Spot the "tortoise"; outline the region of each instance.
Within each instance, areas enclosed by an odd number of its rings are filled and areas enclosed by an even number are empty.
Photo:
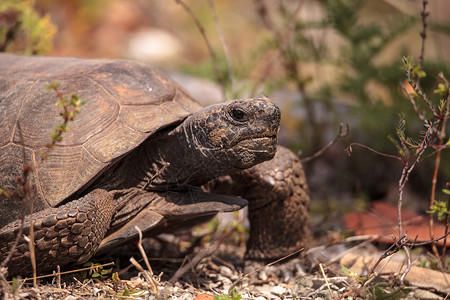
[[[0,261],[6,257],[19,231],[21,210],[30,210],[21,203],[33,202],[33,222],[37,270],[41,272],[71,263],[83,263],[95,254],[105,252],[137,237],[136,225],[145,235],[150,236],[195,224],[218,213],[238,210],[249,204],[250,233],[246,255],[249,259],[270,259],[277,258],[303,246],[308,229],[308,191],[301,163],[294,153],[276,144],[280,121],[280,109],[267,96],[229,101],[204,108],[181,87],[154,69],[141,63],[121,60],[100,60],[65,57],[40,57],[0,54],[0,186],[9,193],[0,197]],[[44,160],[40,155],[49,141],[51,130],[61,123],[55,92],[43,88],[54,80],[58,80],[60,92],[65,95],[76,94],[87,101],[60,141]],[[26,275],[31,271],[30,256],[27,241],[22,237],[8,265],[9,275]],[[28,194],[24,190],[18,180],[22,176],[24,165],[30,165],[34,170],[28,177]],[[25,216],[23,234],[29,235],[30,216]]]

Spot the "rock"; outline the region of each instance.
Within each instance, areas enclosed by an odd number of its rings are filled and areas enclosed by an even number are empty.
[[[168,32],[160,29],[149,28],[145,28],[131,35],[127,45],[126,56],[127,58],[156,64],[156,63],[167,62],[176,57],[181,53],[181,44],[177,38]]]

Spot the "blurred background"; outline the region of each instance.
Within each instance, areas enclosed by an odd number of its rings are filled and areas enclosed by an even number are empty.
[[[409,88],[402,62],[402,56],[408,56],[418,64],[423,53],[423,69],[427,76],[421,79],[420,86],[433,103],[439,104],[439,95],[432,93],[442,81],[437,77],[441,71],[448,79],[450,54],[450,2],[446,0],[429,1],[427,8],[429,15],[424,23],[421,16],[423,1],[415,0],[283,0],[224,1],[210,0],[40,0],[36,1],[2,0],[0,4],[0,51],[28,54],[139,60],[162,69],[181,84],[205,105],[229,99],[265,94],[274,99],[281,107],[283,128],[280,133],[280,143],[299,153],[301,158],[309,157],[337,136],[340,122],[348,124],[351,132],[318,158],[304,164],[311,191],[313,226],[318,231],[339,228],[339,222],[328,223],[323,221],[349,211],[364,210],[373,200],[396,202],[398,198],[398,183],[403,167],[402,161],[384,157],[354,145],[350,157],[344,150],[354,141],[383,153],[399,155],[396,143],[399,119],[405,120],[405,135],[420,142],[425,124],[418,118],[400,83]],[[429,206],[435,160],[434,149],[429,149],[412,173],[405,191],[405,205],[424,213]],[[443,150],[438,174],[435,199],[445,201],[448,197],[442,191],[450,178],[450,152]],[[421,35],[425,23],[427,27],[423,52]]]

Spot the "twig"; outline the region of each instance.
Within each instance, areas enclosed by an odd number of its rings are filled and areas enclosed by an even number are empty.
[[[416,99],[411,95],[402,82],[400,82],[400,85],[403,90],[408,96],[415,112],[419,119],[424,122],[426,121],[425,113],[424,111],[420,111],[420,108],[417,106]]]
[[[379,235],[362,235],[358,236],[354,236],[343,239],[340,243],[341,244],[353,242],[358,241],[363,241],[372,240],[376,239],[380,237]],[[312,248],[310,248],[306,251],[306,255],[309,255],[318,251],[326,249],[330,245],[323,245]]]
[[[428,3],[428,0],[423,0],[422,3],[422,10],[421,14],[422,24],[422,32],[420,32],[421,39],[422,41],[421,46],[421,50],[419,58],[419,64],[422,68],[423,65],[425,50],[426,30],[427,28],[427,23],[426,19],[430,13],[426,12],[426,7]],[[417,85],[420,86],[420,76],[417,81]]]
[[[222,234],[219,239],[215,239],[217,238],[217,232],[212,239],[212,243],[206,248],[204,248],[196,255],[188,263],[184,265],[170,278],[169,283],[173,284],[190,269],[194,268],[203,258],[209,255],[215,251],[222,242],[226,239],[236,230],[235,227],[231,227],[228,231]]]
[[[269,16],[269,11],[262,0],[256,0],[257,8],[260,16],[263,22],[267,29],[273,32],[280,45],[277,50],[275,54],[269,59],[268,58],[268,63],[265,68],[261,75],[256,81],[251,91],[251,95],[255,95],[259,87],[268,77],[278,57],[286,50],[295,28],[295,23],[305,1],[299,1],[294,13],[293,13],[288,25],[284,37],[275,27]]]
[[[405,252],[406,255],[407,267],[400,278],[400,283],[403,284],[406,276],[409,272],[411,269],[411,257],[409,251],[409,250],[405,245],[402,247]]]
[[[304,248],[301,248],[279,259],[265,265],[261,266],[254,270],[248,273],[242,275],[234,282],[233,283],[228,290],[228,295],[231,295],[231,292],[238,283],[244,278],[249,276],[254,273],[259,271],[267,267],[277,263],[290,257],[304,250]]]
[[[383,270],[385,269],[392,259],[393,255],[390,255],[387,259],[385,263],[380,267],[378,271],[375,271],[374,269],[373,276],[369,276],[365,279],[367,280],[364,285],[366,285],[366,286],[376,278],[378,277],[378,275],[382,274]],[[362,288],[362,285],[361,286]]]
[[[59,289],[61,289],[61,274],[60,267],[61,266],[57,265],[57,272],[54,274],[56,278],[56,284]]]
[[[447,239],[444,239],[443,243],[442,256],[442,262],[443,264],[446,260],[446,253]],[[448,225],[450,221],[450,214],[448,214],[446,215],[445,226],[445,235],[446,237],[449,233],[449,227]],[[447,208],[450,207],[450,194],[447,198]],[[446,188],[449,189],[450,189],[450,182],[447,182],[446,184]]]
[[[139,272],[141,272],[143,276],[144,276],[147,281],[147,282],[152,283],[153,281],[153,280],[149,274],[149,272],[145,270],[142,266],[142,265],[139,264],[134,257],[132,257],[128,260],[137,268]]]
[[[437,184],[437,180],[440,163],[441,153],[445,142],[444,139],[446,135],[445,133],[448,117],[447,115],[450,109],[449,93],[447,89],[446,97],[442,100],[445,102],[445,106],[442,107],[443,111],[440,111],[441,118],[439,126],[440,126],[440,131],[437,132],[438,144],[436,156],[435,160],[434,169],[432,180],[432,184],[430,196],[430,207],[434,204],[435,198],[435,193]],[[430,215],[430,238],[433,239],[434,235],[434,220],[432,215]],[[438,250],[435,244],[432,244],[433,251],[437,256],[439,258]],[[448,83],[445,77],[440,73],[440,77],[445,83],[448,87]],[[448,230],[448,221],[445,225],[446,233]],[[442,253],[445,253],[445,246]],[[442,258],[443,260],[446,258]]]
[[[29,175],[40,167],[56,144],[58,142],[62,140],[62,134],[67,130],[67,126],[69,122],[74,120],[75,116],[80,113],[80,106],[86,102],[78,98],[77,94],[73,94],[66,100],[58,88],[59,84],[55,81],[44,88],[50,90],[54,90],[58,98],[58,104],[61,105],[63,110],[60,114],[63,118],[63,123],[56,126],[55,132],[52,132],[51,138],[51,142],[45,145],[44,151],[41,154],[40,159],[36,164],[34,168],[27,164],[24,164],[22,177],[17,179],[21,187],[21,195],[23,207],[21,214],[21,219],[20,226],[13,244],[10,249],[7,257],[1,263],[0,267],[6,267],[13,255],[22,236],[24,227],[24,223],[26,212],[26,203],[29,202],[29,219],[30,223],[29,232],[29,242],[30,257],[33,273],[33,284],[36,288],[36,269],[35,252],[33,219],[34,203],[30,197]],[[8,195],[11,197],[14,195]]]
[[[213,14],[213,17],[218,35],[221,43],[227,65],[227,72],[230,90],[231,96],[231,98],[235,98],[234,90],[233,85],[234,87],[234,74],[233,65],[229,49],[225,39],[223,31],[221,26],[219,20],[214,4],[215,3],[211,0],[207,0],[207,4],[208,3]]]
[[[406,238],[406,234],[405,234],[396,241],[379,257],[377,261],[372,267],[368,273],[366,279],[361,282],[361,287],[364,286],[374,273],[374,271],[383,259],[387,257],[392,255],[400,250],[403,246],[403,242]],[[377,275],[373,276],[376,277]]]
[[[273,31],[279,38],[279,32],[273,25],[273,23],[269,15],[269,11],[266,6],[264,2],[264,0],[254,0],[258,15],[259,15],[263,24],[268,30]]]
[[[138,226],[135,226],[136,231],[138,232],[139,238],[138,244],[138,248],[140,251],[141,255],[142,255],[146,265],[151,275],[154,275],[153,271],[150,265],[148,258],[144,249],[142,245],[142,232]]]
[[[215,71],[217,80],[222,89],[222,94],[224,98],[226,97],[226,93],[225,88],[224,81],[221,71],[220,73],[219,63],[218,59],[206,34],[204,27],[201,24],[199,20],[194,13],[191,8],[187,5],[181,0],[175,0],[176,3],[181,5],[185,11],[189,14],[192,19],[197,27],[204,40],[211,57]]]
[[[136,231],[137,231],[139,236],[138,247],[147,267],[148,271],[151,275],[145,274],[148,272],[143,271],[143,270],[139,263],[133,259],[135,261],[131,261],[131,258],[130,260],[133,264],[134,266],[139,265],[139,269],[150,283],[152,285],[154,292],[156,295],[158,299],[160,299],[160,295],[159,291],[157,287],[157,283],[153,277],[154,274],[152,269],[145,251],[142,245],[142,232],[138,226],[135,226]]]
[[[330,296],[331,300],[333,297],[333,295],[331,290],[330,285],[325,274],[322,263],[320,263],[319,266],[324,279],[328,289]]]
[[[79,269],[61,272],[55,274],[55,273],[44,275],[38,276],[35,278],[40,279],[50,277],[52,277],[56,275],[62,275],[79,272],[96,268],[103,267],[107,266],[114,265],[114,262],[110,262],[105,264],[92,266]],[[22,280],[24,281],[24,282],[31,279],[27,278],[26,278]],[[8,281],[8,283],[12,283],[12,281]]]
[[[420,98],[425,104],[435,117],[439,116],[437,112],[435,110],[431,102],[426,95],[420,88],[413,79],[412,68],[409,61],[405,58],[404,57],[403,62],[405,67],[404,67],[408,83],[409,83],[414,90],[414,91]]]
[[[436,260],[437,266],[438,268],[441,272],[443,276],[442,277],[448,286],[450,286],[450,283],[447,278],[446,274],[448,274],[448,271],[446,270],[446,266],[448,266],[448,263],[443,264],[439,259]],[[428,256],[433,260],[437,259],[431,253],[427,253]]]
[[[411,243],[405,242],[404,245],[407,246],[411,247],[422,246],[429,245],[443,239],[446,239],[450,232],[447,232],[442,236],[438,238],[435,238],[435,239],[422,242],[419,243],[414,241],[415,242]]]
[[[140,190],[141,191],[145,190],[153,181],[156,178],[162,174],[170,165],[170,163],[169,162],[165,162],[165,164],[154,174]]]
[[[354,142],[350,144],[346,149],[347,154],[350,156],[353,150],[352,151],[352,146],[358,146],[366,149],[376,154],[384,157],[396,159],[402,161],[404,160],[401,157],[393,155],[383,153],[376,150],[368,146],[358,143]]]
[[[398,221],[399,237],[403,235],[402,228],[402,219],[401,215],[403,200],[403,194],[404,188],[409,179],[409,177],[412,171],[415,167],[418,162],[419,162],[420,158],[426,149],[427,148],[426,137],[425,137],[419,149],[416,151],[415,158],[414,162],[409,166],[408,160],[404,160],[405,165],[402,171],[402,174],[399,180],[398,186],[399,186],[398,212]]]
[[[23,170],[22,177],[19,177],[18,180],[21,186],[21,189],[23,193],[22,200],[22,209],[19,229],[15,239],[14,243],[11,247],[7,256],[2,262],[0,266],[1,267],[6,267],[13,255],[22,236],[23,231],[25,222],[24,224],[26,213],[26,196],[25,196],[28,192],[29,188],[27,184],[29,175],[32,171],[32,169],[28,164],[24,164]]]
[[[315,159],[320,156],[327,150],[335,144],[338,140],[347,136],[348,136],[349,132],[349,125],[346,123],[340,123],[339,130],[339,132],[333,140],[332,140],[326,145],[323,148],[316,152],[312,155],[302,159],[301,160],[302,163],[305,163]],[[297,154],[300,155],[300,154],[301,153]]]

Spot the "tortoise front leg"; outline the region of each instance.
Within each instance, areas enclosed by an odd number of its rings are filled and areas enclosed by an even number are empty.
[[[278,147],[275,157],[271,160],[230,176],[223,177],[209,184],[207,188],[218,193],[238,195],[248,200],[249,204],[250,235],[247,244],[246,258],[261,260],[271,260],[283,257],[306,245],[309,232],[309,197],[307,185],[301,162],[295,154],[283,147]]]
[[[112,195],[104,190],[94,190],[82,198],[70,202],[60,207],[47,209],[33,214],[34,225],[36,264],[38,272],[52,269],[59,265],[63,265],[73,262],[82,263],[86,261],[94,254],[110,225],[112,217],[116,210]],[[22,237],[14,254],[8,265],[9,275],[14,276],[19,274],[24,275],[30,274],[32,270],[28,243]],[[0,229],[0,262],[6,257],[19,231],[20,221],[15,221]],[[30,222],[28,215],[25,220],[23,234],[29,236]]]

